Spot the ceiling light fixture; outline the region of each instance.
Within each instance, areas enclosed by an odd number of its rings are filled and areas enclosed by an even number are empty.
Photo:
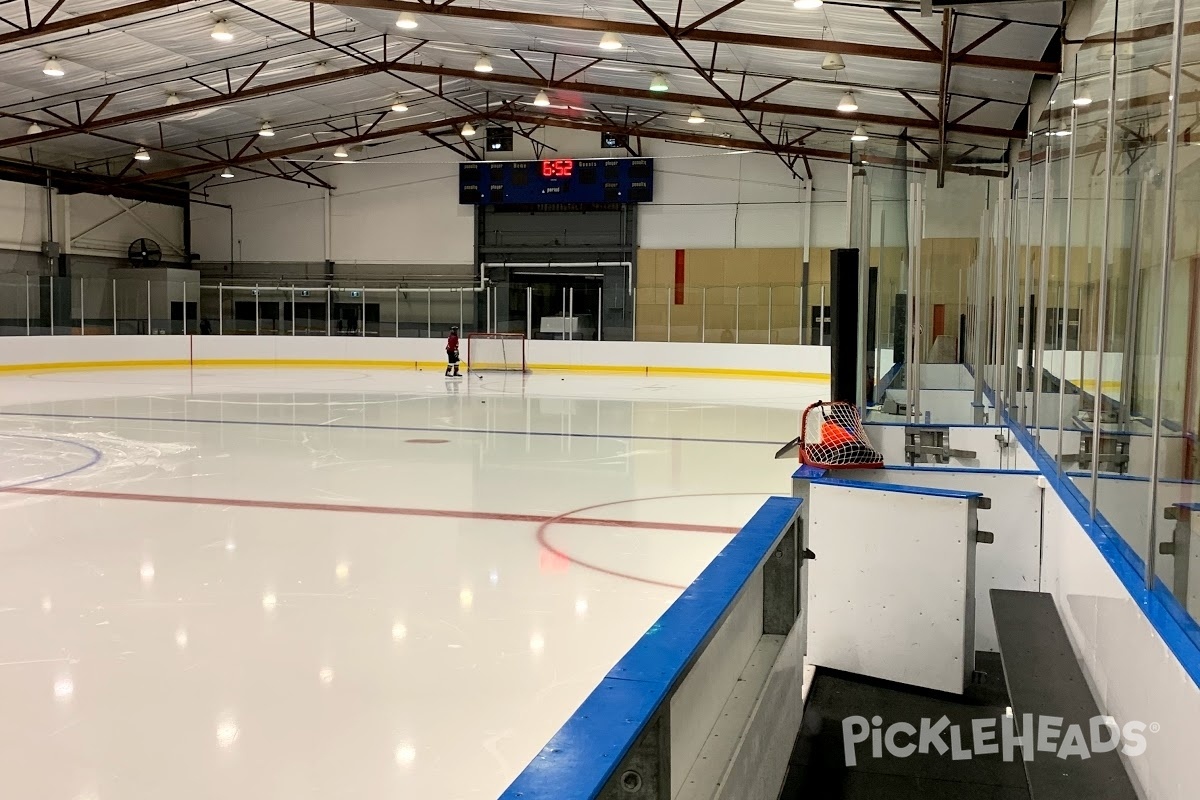
[[[270,137],[276,135],[270,123],[266,121],[264,121],[261,126],[259,132],[259,136]]]
[[[852,92],[846,92],[837,105],[837,110],[841,112],[853,112],[858,110],[858,105]]]
[[[43,131],[42,127],[36,122],[32,122],[29,126],[27,130],[27,135],[36,135],[42,133]]]
[[[474,71],[482,73],[489,73],[493,71],[493,67],[489,57],[486,55],[481,55],[476,63],[474,67]]]
[[[550,100],[546,92],[543,90],[538,92],[533,101],[533,105],[539,107],[547,107],[551,105]]]
[[[836,71],[845,69],[845,63],[843,58],[840,54],[834,53],[829,53],[824,58],[821,66],[823,70]]]
[[[623,43],[618,35],[609,31],[601,37],[599,44],[599,48],[603,50],[619,50],[623,48]]]
[[[820,9],[823,5],[823,0],[794,0],[793,7],[799,10],[810,11]]]
[[[1092,102],[1092,97],[1086,88],[1081,88],[1072,101],[1073,105],[1080,107],[1084,107],[1090,105]]]
[[[329,72],[328,64],[324,60],[315,64],[313,71],[314,76],[318,76],[323,75]]]
[[[664,75],[660,73],[654,75],[649,86],[649,90],[653,92],[665,92],[669,90],[669,85]]]
[[[220,177],[228,179],[228,178],[234,178],[234,174],[229,166],[225,166],[220,174]]]
[[[851,142],[864,142],[869,140],[869,137],[864,127],[860,125],[853,132],[850,137]]]
[[[395,23],[395,27],[405,30],[409,30],[416,29],[418,26],[417,18],[412,13],[406,12],[399,13],[399,15]]]
[[[52,57],[45,62],[42,70],[45,75],[53,77],[61,77],[65,75],[65,72],[58,60]]]
[[[408,107],[398,95],[393,101],[391,107],[391,111],[398,113],[403,113],[409,111]]]
[[[234,34],[224,20],[219,20],[214,26],[211,32],[211,38],[220,42],[231,42],[234,38]]]
[[[1061,129],[1053,132],[1053,135],[1059,137],[1064,137],[1072,135],[1069,129]]]
[[[699,108],[693,108],[687,121],[689,124],[701,124],[705,122],[705,118]]]
[[[348,158],[348,153],[344,146],[339,145],[332,154],[336,158]]]
[[[465,122],[461,129],[461,134],[464,138],[468,138],[474,136],[476,132],[475,128],[471,124],[470,122]]]
[[[168,106],[172,106],[176,105],[180,103],[180,99],[178,95],[174,92],[169,92],[165,104]]]
[[[134,155],[135,160],[144,162],[150,160],[150,155],[145,147],[139,147],[136,151]]]

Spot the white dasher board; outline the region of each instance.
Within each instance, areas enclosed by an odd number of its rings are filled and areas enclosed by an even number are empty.
[[[974,670],[974,608],[976,504],[974,493],[861,482],[812,482],[806,512],[809,517],[809,547],[817,558],[809,563],[808,618],[808,662],[816,665],[959,694]]]

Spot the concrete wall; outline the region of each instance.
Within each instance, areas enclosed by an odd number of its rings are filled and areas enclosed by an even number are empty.
[[[458,205],[458,157],[446,149],[436,148],[321,170],[319,175],[337,187],[329,193],[327,217],[325,190],[269,179],[209,185],[208,196],[212,202],[233,205],[232,247],[228,209],[196,205],[193,210],[193,243],[205,263],[244,262],[236,272],[252,269],[251,262],[274,265],[283,272],[293,264],[320,264],[328,258],[343,267],[342,275],[380,274],[369,266],[385,266],[392,275],[450,270],[473,263],[474,209]],[[794,248],[804,246],[805,190],[775,156],[647,141],[643,153],[656,159],[656,202],[638,206],[641,248]],[[814,161],[813,247],[844,246],[846,166]],[[597,135],[576,131],[547,128],[536,135],[566,157],[626,155],[600,149]],[[517,138],[515,152],[501,154],[508,160],[534,157],[527,141]]]
[[[112,305],[111,270],[128,266],[128,247],[135,239],[148,238],[160,243],[164,265],[184,261],[184,210],[178,207],[86,194],[62,195],[55,192],[48,196],[43,187],[0,180],[0,328],[24,333],[26,316],[33,318],[32,328],[46,327],[51,294],[47,277],[55,274],[56,327],[81,318],[108,320],[111,327]],[[56,265],[42,254],[42,241],[56,241],[69,264],[68,274],[59,276]],[[85,280],[85,298],[81,296],[79,279]]]

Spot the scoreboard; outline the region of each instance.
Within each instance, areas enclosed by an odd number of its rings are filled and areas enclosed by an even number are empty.
[[[476,162],[460,164],[459,203],[467,205],[619,203],[649,202],[653,200],[653,159],[558,159],[512,162]]]

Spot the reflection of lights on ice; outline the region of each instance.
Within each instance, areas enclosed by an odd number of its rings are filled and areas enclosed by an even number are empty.
[[[175,637],[174,637],[176,645],[181,649],[186,648],[189,640],[187,631],[183,628],[179,628],[175,633]]]
[[[334,672],[331,668],[327,667],[321,669],[318,676],[321,684],[328,685],[332,683],[334,679]]]
[[[273,611],[277,606],[278,601],[276,595],[272,592],[266,592],[262,598],[262,605],[265,611]]]
[[[227,748],[233,745],[240,735],[240,729],[235,720],[231,717],[227,716],[219,720],[216,730],[216,736],[219,747]]]
[[[391,635],[393,640],[398,642],[407,637],[407,628],[402,622],[395,622],[391,629]]]
[[[41,607],[43,611],[48,613],[53,609],[53,605],[52,601],[50,597],[44,597],[41,602]]]
[[[489,572],[489,582],[491,586],[496,586],[499,581],[499,575],[498,570],[493,568]]]
[[[405,766],[412,764],[415,761],[416,753],[414,746],[408,743],[402,743],[395,749],[395,759],[398,764]]]
[[[71,699],[74,693],[74,687],[73,680],[68,677],[63,677],[55,681],[53,689],[56,699],[65,701]]]
[[[460,591],[459,600],[461,608],[466,609],[470,609],[473,604],[473,592],[469,589],[465,588]]]
[[[140,575],[143,582],[152,582],[155,576],[155,569],[152,563],[148,561],[142,563],[140,570]]]
[[[234,552],[236,549],[236,543],[234,539],[231,538],[226,540],[224,548],[228,552]]]
[[[583,597],[576,599],[574,608],[576,616],[582,617],[586,615],[589,609],[588,601]]]
[[[538,633],[534,633],[530,639],[530,648],[532,652],[537,653],[543,652],[545,648],[545,640],[542,634]]]
[[[344,581],[348,578],[350,570],[349,564],[346,562],[339,562],[335,568],[335,575],[339,581]]]

